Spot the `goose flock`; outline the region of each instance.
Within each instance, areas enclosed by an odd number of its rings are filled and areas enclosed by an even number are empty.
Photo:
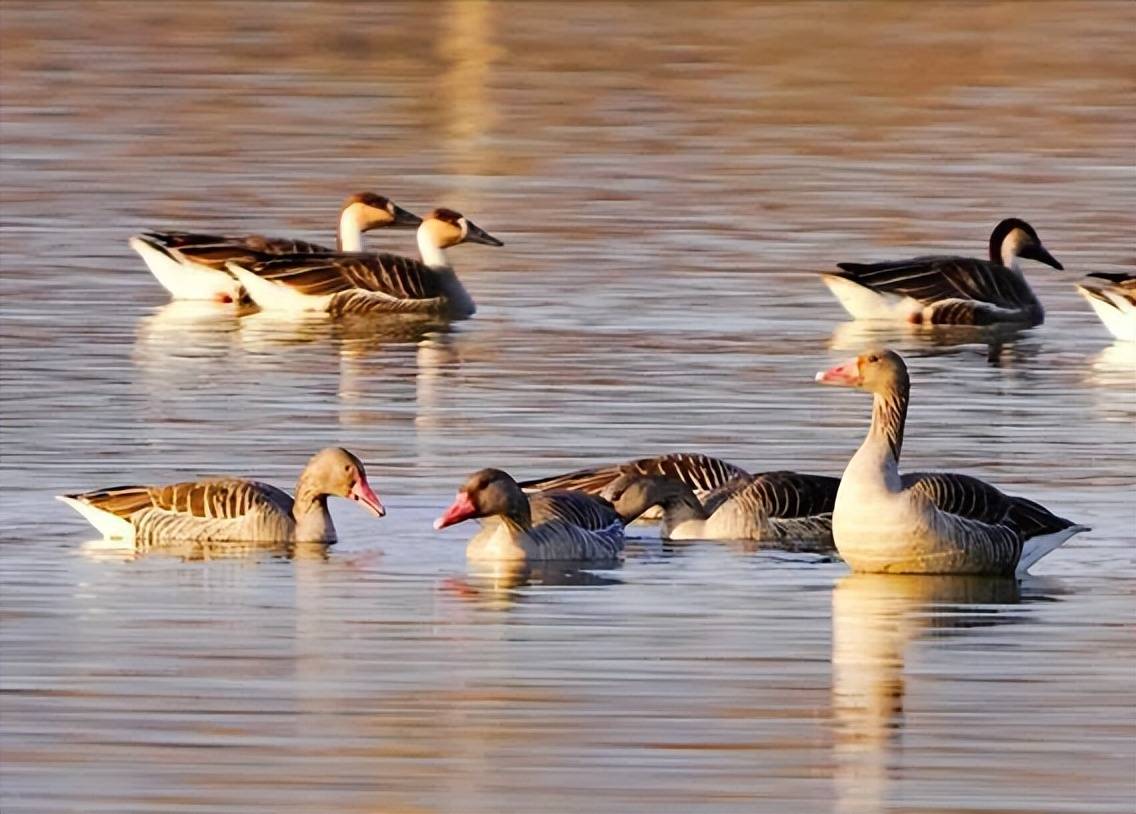
[[[905,360],[891,349],[872,349],[815,376],[818,384],[858,389],[873,395],[871,423],[867,436],[840,476],[785,471],[757,472],[697,452],[677,452],[520,481],[500,469],[486,468],[469,475],[433,526],[438,530],[473,519],[482,525],[466,547],[471,561],[556,561],[599,564],[619,559],[630,523],[658,521],[662,538],[674,540],[742,540],[836,552],[856,572],[917,574],[1018,575],[1087,526],[1060,517],[1027,498],[1009,495],[974,477],[950,473],[901,473],[899,467],[911,387]],[[146,231],[129,242],[173,299],[210,300],[275,312],[310,312],[329,316],[468,318],[477,310],[445,252],[463,242],[502,247],[503,242],[452,209],[438,208],[421,218],[377,193],[350,195],[339,211],[335,249],[290,238]],[[146,547],[181,542],[334,543],[337,536],[326,504],[329,496],[348,498],[381,518],[386,510],[369,482],[363,462],[348,450],[332,446],[313,455],[300,475],[293,495],[259,481],[229,478],[167,484],[122,486],[59,496],[106,537]],[[1040,325],[1046,312],[1024,277],[1022,259],[1062,269],[1029,223],[1008,217],[990,235],[988,257],[935,256],[871,263],[842,263],[821,278],[853,318],[923,325]],[[1112,335],[1136,342],[1136,274],[1093,274],[1077,287]],[[364,233],[381,228],[416,228],[419,259],[364,250]]]

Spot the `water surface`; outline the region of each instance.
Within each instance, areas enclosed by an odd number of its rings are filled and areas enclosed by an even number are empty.
[[[48,4],[7,2],[3,8],[0,404],[3,432],[0,507],[0,806],[7,812],[684,812],[833,811],[1107,812],[1132,810],[1136,762],[1132,630],[1136,350],[1111,340],[1071,285],[1082,273],[1133,268],[1134,6],[1123,3],[670,5],[437,3],[414,5],[288,4]],[[838,473],[863,437],[870,406],[862,394],[815,387],[812,374],[876,341],[905,353],[915,380],[904,466],[968,471],[1092,526],[1022,581],[853,577],[839,560],[719,544],[662,545],[645,529],[618,568],[486,572],[465,563],[466,527],[436,534],[429,526],[466,473],[491,463],[526,477],[639,454],[698,449],[751,467]],[[369,188],[419,212],[448,204],[507,242],[506,248],[458,247],[452,256],[481,310],[450,330],[282,320],[169,302],[125,241],[143,227],[281,233],[328,241],[340,199]],[[53,494],[125,482],[242,472],[289,487],[310,451],[337,442],[361,454],[391,514],[379,522],[343,502],[332,506],[342,542],[328,552],[185,548],[141,554],[88,543],[92,531]],[[982,255],[990,228],[1009,214],[1027,218],[1068,270],[1028,269],[1049,316],[1039,329],[996,335],[854,327],[815,276],[834,262],[953,250]],[[408,233],[376,233],[372,244],[411,253]]]

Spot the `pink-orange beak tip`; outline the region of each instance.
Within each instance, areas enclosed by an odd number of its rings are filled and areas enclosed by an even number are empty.
[[[359,479],[352,488],[350,494],[351,499],[362,504],[373,514],[377,517],[384,517],[386,513],[385,508],[377,495],[365,480]]]
[[[445,521],[443,517],[437,517],[433,522],[433,528],[436,530],[440,530],[446,527]]]

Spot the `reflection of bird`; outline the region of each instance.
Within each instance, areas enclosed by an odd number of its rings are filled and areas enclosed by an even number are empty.
[[[1136,274],[1124,273],[1094,273],[1087,276],[1105,281],[1104,283],[1086,282],[1077,285],[1077,290],[1090,304],[1107,329],[1118,339],[1129,341],[1136,341]]]
[[[274,486],[255,481],[232,478],[213,479],[156,486],[123,486],[58,497],[85,517],[103,536],[146,545],[183,541],[198,543],[335,543],[336,535],[326,502],[327,496],[336,495],[360,502],[380,518],[386,511],[369,485],[362,462],[345,449],[328,447],[312,457],[299,477],[294,498]]]
[[[993,367],[1014,364],[1036,352],[1036,348],[1022,341],[1027,335],[1025,325],[1006,323],[980,326],[974,325],[919,325],[857,320],[837,324],[828,345],[833,350],[859,351],[866,347],[897,344],[917,347],[920,355],[949,355],[969,352],[972,346],[985,346],[986,361]]]
[[[337,317],[349,315],[418,313],[463,318],[474,314],[475,306],[444,254],[444,249],[467,241],[500,247],[503,243],[458,213],[447,209],[435,209],[419,226],[417,236],[422,261],[388,254],[347,253],[297,254],[248,262],[230,262],[226,266],[237,278],[257,305],[267,310],[324,312]]]
[[[174,541],[137,545],[117,540],[104,540],[85,543],[80,550],[87,556],[96,560],[119,561],[136,559],[146,556],[164,556],[173,557],[189,562],[209,561],[224,559],[241,559],[258,558],[300,560],[328,560],[328,545],[321,543],[271,543]]]
[[[629,522],[650,507],[660,506],[663,511],[661,535],[664,539],[705,539],[750,540],[772,543],[783,542],[813,542],[826,547],[832,546],[831,515],[840,479],[789,472],[769,472],[750,477],[739,477],[713,491],[702,500],[681,480],[627,473],[613,481],[604,493],[624,519]]]
[[[563,562],[480,561],[472,564],[468,577],[446,579],[442,586],[445,591],[464,600],[504,609],[514,605],[526,594],[518,589],[536,585],[549,586],[603,587],[622,583],[620,579],[588,569],[614,569],[622,565],[618,557],[607,561],[596,561],[585,563]]]
[[[977,478],[949,473],[911,473],[901,476],[898,468],[909,397],[909,378],[904,360],[892,350],[871,351],[816,376],[818,382],[866,390],[874,395],[872,422],[867,438],[847,466],[838,491],[833,516],[834,539],[840,554],[854,570],[871,572],[1005,575],[1024,570],[1086,527],[1053,515],[1043,507],[1024,498],[1008,496]]]
[[[526,495],[513,478],[501,470],[483,469],[470,476],[460,488],[453,503],[435,522],[435,528],[440,529],[471,519],[484,519],[483,528],[469,543],[466,554],[471,560],[560,561],[609,561],[618,557],[623,549],[623,523],[609,502],[580,492],[560,491]]]
[[[287,238],[272,238],[255,235],[240,236],[201,234],[185,232],[146,232],[131,238],[130,245],[143,259],[153,274],[175,299],[191,299],[235,302],[241,300],[241,287],[226,269],[227,262],[248,262],[267,256],[331,251],[321,245]],[[341,209],[338,223],[337,246],[339,251],[362,252],[362,233],[386,226],[410,227],[419,225],[421,219],[382,196],[371,193],[359,193],[347,198]]]
[[[1045,249],[1033,228],[1021,219],[1011,218],[999,222],[989,239],[989,261],[957,256],[929,256],[900,261],[867,264],[839,263],[840,272],[826,273],[822,278],[851,316],[861,319],[896,319],[918,324],[984,325],[1005,322],[1039,325],[1044,319],[1043,308],[1025,280],[1019,266],[1019,258],[1033,259],[1059,269],[1063,266]]]
[[[887,796],[888,768],[892,763],[890,748],[902,729],[906,690],[904,673],[906,649],[927,628],[961,629],[1011,622],[1015,617],[993,606],[1019,603],[1018,582],[1011,578],[964,576],[917,576],[852,574],[839,581],[832,594],[832,685],[835,732],[837,811],[874,813],[883,809]]]

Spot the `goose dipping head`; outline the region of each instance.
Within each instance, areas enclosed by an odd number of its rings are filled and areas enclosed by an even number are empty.
[[[383,517],[387,511],[368,482],[363,463],[354,455],[341,447],[328,447],[315,454],[309,461],[300,477],[300,484],[297,490],[298,494],[308,490],[318,494],[342,497],[359,503],[377,517]]]
[[[1017,258],[1023,258],[1037,261],[1062,271],[1064,266],[1046,250],[1033,227],[1025,221],[1018,218],[1007,218],[1000,222],[992,232],[989,245],[989,253],[991,262],[1000,264],[1008,268],[1018,269]]]
[[[530,524],[531,512],[528,498],[513,478],[502,470],[487,468],[472,474],[459,489],[452,504],[434,522],[434,528],[439,530],[466,520],[500,515],[512,519],[523,526]]]

